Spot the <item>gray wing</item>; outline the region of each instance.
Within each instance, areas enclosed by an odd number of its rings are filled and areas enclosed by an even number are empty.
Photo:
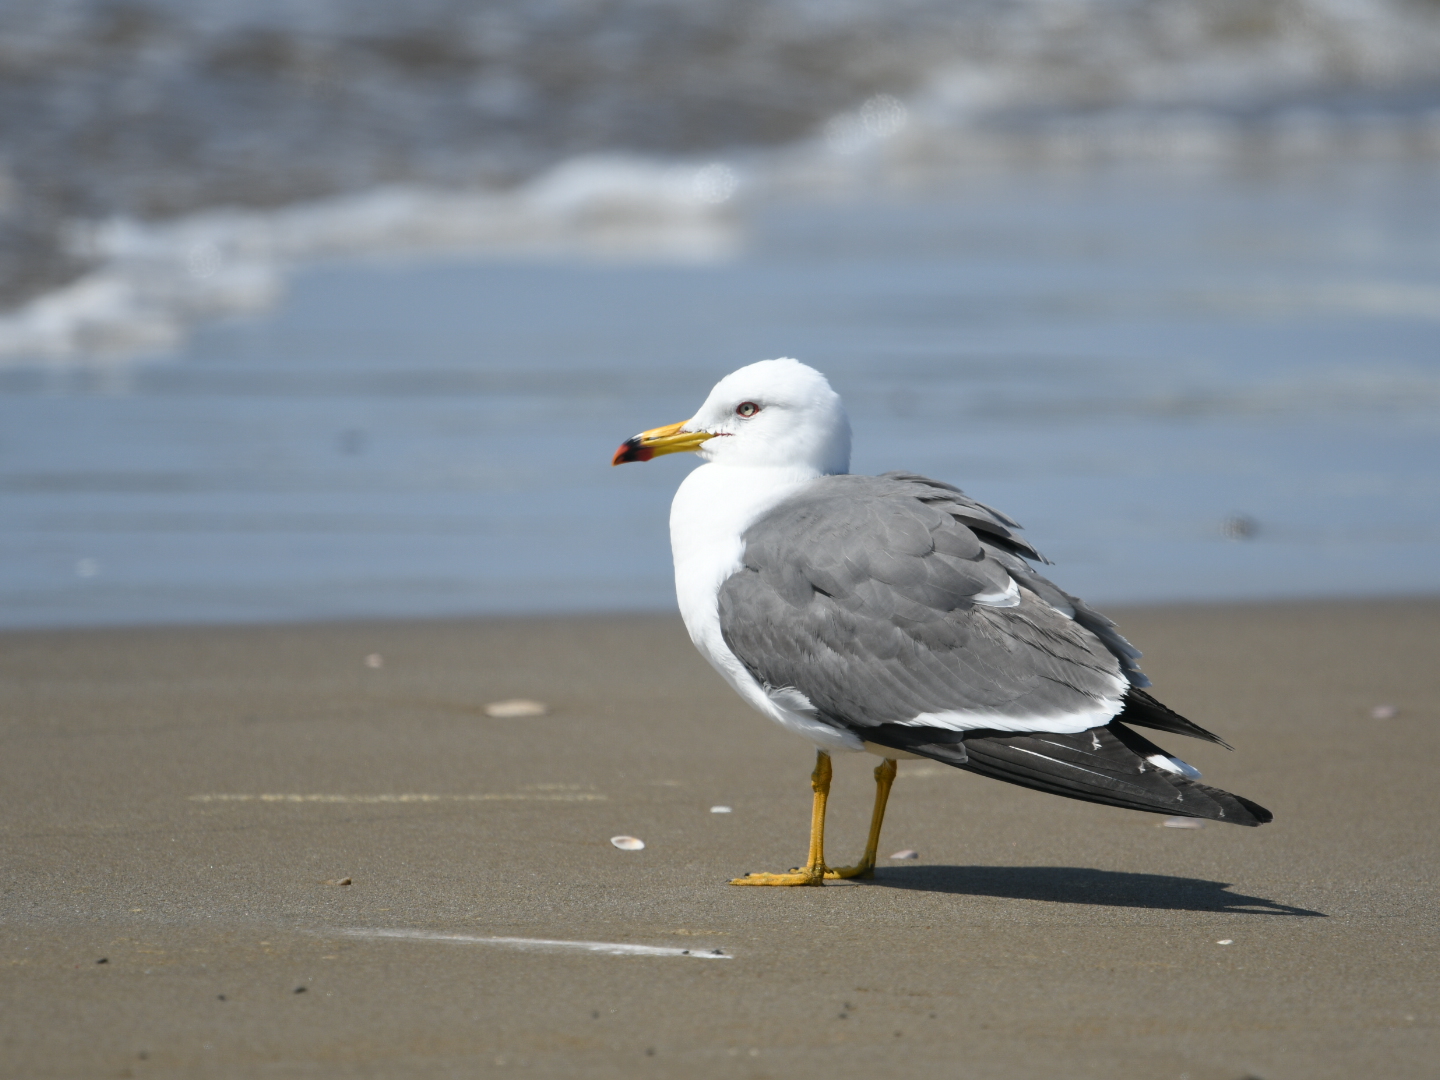
[[[968,730],[1075,730],[1107,722],[1132,682],[1143,678],[1133,666],[1137,653],[1106,620],[1044,579],[1024,560],[1042,557],[1016,533],[1017,523],[942,483],[894,472],[880,477],[840,476],[822,478],[763,517],[746,532],[743,567],[723,583],[719,593],[720,624],[727,645],[764,687],[796,689],[810,701],[821,719],[856,732],[889,724]]]
[[[1031,559],[1048,565],[1050,561],[1012,530],[1021,528],[1013,519],[964,495],[959,488],[918,475],[895,471],[882,474],[881,478],[911,485],[916,498],[945,510],[959,522],[976,532],[991,556],[1001,563],[1018,583],[1034,592],[1050,606],[1068,616],[1093,633],[1116,658],[1131,685],[1141,689],[1152,684],[1136,664],[1142,654],[1119,633],[1113,621],[1037,573],[1024,559]]]

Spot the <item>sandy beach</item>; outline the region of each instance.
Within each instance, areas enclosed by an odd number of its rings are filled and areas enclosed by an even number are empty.
[[[881,851],[918,850],[918,860],[886,861],[873,882],[820,889],[733,889],[732,875],[790,867],[805,854],[811,750],[745,708],[695,654],[676,616],[640,616],[223,628],[13,632],[0,635],[0,800],[4,850],[0,929],[0,1074],[17,1077],[267,1076],[914,1077],[1271,1080],[1439,1076],[1435,772],[1440,745],[1440,599],[1132,609],[1112,612],[1140,648],[1160,699],[1232,741],[1235,752],[1166,735],[1158,740],[1220,785],[1272,808],[1277,820],[1264,828],[1164,828],[1159,817],[1060,800],[922,762],[903,762]],[[869,757],[838,758],[829,837],[832,863],[858,854],[870,805]],[[547,703],[541,717],[491,718],[484,704],[515,697]],[[616,850],[619,833],[644,839],[644,851]],[[535,942],[598,942],[609,950]]]

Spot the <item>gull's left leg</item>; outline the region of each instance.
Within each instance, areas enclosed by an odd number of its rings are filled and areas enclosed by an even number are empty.
[[[786,873],[753,873],[731,880],[732,885],[801,886],[822,886],[826,873],[823,850],[826,809],[833,771],[830,756],[822,750],[817,752],[817,761],[812,776],[813,801],[810,846],[806,865]]]
[[[867,844],[861,862],[854,866],[830,869],[825,872],[825,878],[838,879],[857,877],[869,878],[874,876],[880,834],[889,794],[897,772],[896,760],[886,758],[874,771],[876,786],[875,801]]]

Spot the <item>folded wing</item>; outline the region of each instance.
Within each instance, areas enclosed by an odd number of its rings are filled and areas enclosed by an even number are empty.
[[[800,691],[823,720],[858,733],[886,723],[955,730],[1080,731],[1106,722],[1122,709],[1137,654],[1111,627],[1108,640],[1079,617],[1080,605],[1035,573],[1024,559],[1040,557],[1016,532],[1016,523],[947,486],[903,475],[825,477],[769,513],[745,533],[744,567],[724,582],[718,595],[721,626],[727,645],[764,687]]]
[[[773,510],[746,532],[743,567],[723,583],[718,596],[725,642],[762,686],[864,741],[1053,794],[1140,810],[1258,825],[1272,817],[1254,802],[1197,782],[1195,772],[1126,725],[1144,726],[1225,744],[1218,737],[1167,708],[1143,689],[1148,683],[1136,665],[1139,654],[1107,619],[1038,574],[1029,561],[1043,558],[1016,533],[1017,523],[943,484],[903,473],[878,477],[828,476]]]

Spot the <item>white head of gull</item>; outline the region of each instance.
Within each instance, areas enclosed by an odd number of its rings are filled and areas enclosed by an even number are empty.
[[[721,379],[691,419],[637,434],[616,450],[614,465],[689,450],[706,461],[683,480],[671,508],[671,539],[680,612],[696,648],[753,708],[817,745],[810,854],[805,867],[787,873],[745,875],[734,884],[816,885],[828,878],[873,876],[881,824],[898,758],[921,757],[1058,795],[1159,813],[1257,825],[1270,820],[1269,812],[1248,800],[1196,782],[1199,773],[1133,730],[1135,725],[1224,743],[1147,694],[1136,651],[1106,618],[1040,575],[1032,564],[1046,561],[1019,533],[1018,523],[944,483],[900,471],[869,478],[849,475],[850,425],[841,400],[820,372],[789,358],[753,363]],[[865,749],[882,757],[866,854],[854,867],[829,869],[823,857],[823,826],[831,772],[829,752]]]
[[[821,373],[788,357],[751,364],[728,375],[714,387],[698,411],[672,435],[649,440],[661,454],[692,446],[706,464],[688,474],[674,498],[670,521],[677,594],[681,614],[696,648],[747,702],[767,716],[829,749],[861,749],[861,741],[850,733],[816,721],[785,688],[763,688],[724,643],[716,598],[722,583],[741,568],[744,532],[767,511],[820,477],[848,473],[851,429],[841,399]]]
[[[851,445],[850,423],[841,399],[821,373],[791,358],[760,361],[737,370],[718,382],[694,416],[680,427],[683,432],[705,432],[716,437],[700,444],[696,452],[707,462],[729,467],[791,470],[807,477],[848,473]]]

